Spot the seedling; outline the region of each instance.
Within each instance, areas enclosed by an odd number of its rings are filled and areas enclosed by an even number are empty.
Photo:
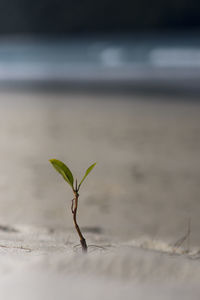
[[[57,171],[61,174],[65,181],[69,184],[72,189],[74,196],[72,200],[71,209],[71,211],[73,215],[73,219],[75,227],[79,236],[82,249],[83,252],[87,252],[87,244],[85,239],[78,225],[77,220],[77,212],[78,206],[79,192],[81,185],[88,175],[92,170],[96,164],[97,163],[92,164],[86,171],[85,174],[79,184],[77,182],[77,178],[75,181],[75,186],[74,183],[74,178],[71,171],[70,170],[62,161],[55,159],[49,159],[50,162]]]

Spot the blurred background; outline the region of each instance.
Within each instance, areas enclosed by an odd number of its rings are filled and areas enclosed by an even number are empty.
[[[101,2],[87,0],[81,1],[30,1],[16,0],[16,1],[0,1],[0,83],[5,85],[9,83],[9,87],[18,84],[50,84],[72,87],[77,89],[77,84],[91,89],[101,84],[107,87],[121,88],[121,84],[127,88],[142,91],[146,89],[156,91],[160,90],[199,93],[200,43],[199,37],[200,25],[200,5],[198,1],[177,0],[161,2],[156,0],[146,1],[100,1]]]
[[[63,181],[54,171],[48,162],[48,158],[57,158],[65,161],[79,179],[90,163],[97,161],[97,166],[84,185],[80,205],[80,223],[85,231],[108,234],[124,240],[147,236],[151,239],[168,240],[171,244],[184,235],[191,219],[191,244],[199,246],[200,242],[200,166],[199,161],[200,137],[200,6],[199,1],[192,0],[146,1],[117,1],[109,0],[95,1],[87,0],[81,1],[43,0],[37,1],[0,1],[0,162],[1,166],[0,179],[0,223],[13,225],[18,224],[28,224],[58,228],[72,228],[70,208],[72,195]]]

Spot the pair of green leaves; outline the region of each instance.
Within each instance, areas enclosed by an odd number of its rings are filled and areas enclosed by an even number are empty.
[[[56,159],[50,159],[49,161],[58,172],[62,175],[65,180],[72,188],[74,191],[74,179],[72,173],[68,167],[61,161]],[[81,185],[85,179],[92,170],[96,164],[97,163],[94,163],[87,169],[84,176],[78,186],[78,190],[79,190]]]

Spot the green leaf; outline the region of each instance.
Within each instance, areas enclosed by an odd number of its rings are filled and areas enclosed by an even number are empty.
[[[53,166],[63,177],[72,188],[73,190],[73,185],[74,179],[72,174],[70,170],[62,161],[55,159],[51,159],[49,160],[50,162]]]
[[[80,187],[83,182],[88,175],[92,170],[96,164],[95,162],[94,164],[93,164],[86,170],[85,174],[80,183],[78,187],[78,191]]]

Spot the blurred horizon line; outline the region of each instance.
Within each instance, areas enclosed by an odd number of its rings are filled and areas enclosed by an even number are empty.
[[[93,37],[89,36],[78,38],[55,38],[9,37],[0,38],[0,87],[7,86],[48,85],[48,83],[60,87],[77,85],[81,86],[90,87],[90,85],[108,86],[129,87],[129,89],[165,90],[194,93],[200,94],[200,45],[199,34],[195,33],[192,35],[187,32],[181,34],[177,33],[171,34],[148,34],[114,35],[103,37]]]

